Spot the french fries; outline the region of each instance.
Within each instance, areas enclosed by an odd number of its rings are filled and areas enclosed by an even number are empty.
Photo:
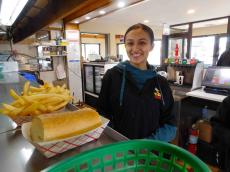
[[[62,87],[58,86],[54,86],[50,84],[46,83],[42,86],[38,87],[30,86],[30,82],[26,82],[23,89],[23,92],[19,96],[12,88],[9,93],[10,95],[14,100],[11,104],[2,103],[2,109],[0,109],[0,112],[4,114],[9,116],[14,119],[20,116],[27,116],[31,115],[32,116],[55,111],[60,109],[66,106],[66,105],[72,98],[69,91],[64,84]]]

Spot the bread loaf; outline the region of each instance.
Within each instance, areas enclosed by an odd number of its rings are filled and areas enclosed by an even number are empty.
[[[58,113],[50,115],[41,115],[34,118],[33,117],[31,128],[31,137],[33,141],[38,142],[45,141],[49,141],[66,138],[69,137],[82,134],[98,127],[102,124],[101,119],[99,115],[96,111],[93,110],[88,108],[86,108],[79,110],[70,112],[66,112]]]

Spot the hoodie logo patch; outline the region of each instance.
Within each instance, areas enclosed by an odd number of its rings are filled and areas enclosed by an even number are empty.
[[[156,88],[155,87],[153,94],[155,95],[153,95],[155,99],[160,100],[161,100],[161,95],[160,91]]]

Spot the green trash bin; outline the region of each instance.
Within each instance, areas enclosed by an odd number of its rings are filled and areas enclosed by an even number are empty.
[[[64,160],[47,168],[42,172],[110,172],[108,171],[115,172],[211,172],[207,165],[194,155],[183,149],[171,144],[159,141],[147,140],[129,140],[131,141],[126,141],[112,144],[101,147],[81,153],[70,158]]]

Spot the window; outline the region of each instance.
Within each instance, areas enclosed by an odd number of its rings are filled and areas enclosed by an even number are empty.
[[[213,59],[214,45],[215,41],[215,37],[213,36],[208,36],[206,37],[198,37],[192,38],[191,54],[191,58],[195,58],[199,60],[204,62],[204,64],[212,65]]]
[[[227,39],[227,37],[220,37],[219,42],[219,53],[218,60],[222,54],[226,49]]]
[[[154,46],[153,50],[149,53],[148,62],[152,65],[160,65],[161,61],[161,41],[159,40],[155,41],[154,42]]]
[[[86,43],[82,44],[82,56],[83,56],[85,60],[93,61],[97,59],[100,59],[100,46],[99,42],[98,44],[84,44]]]
[[[192,28],[192,36],[200,36],[207,35],[205,36],[212,35],[223,34],[227,33],[227,30],[228,18],[221,18],[223,19],[210,20],[199,22],[193,23]]]
[[[117,44],[118,48],[118,57],[122,59],[122,61],[124,61],[129,60],[128,56],[126,52],[125,45],[124,43],[120,43],[122,44]]]
[[[160,40],[156,40],[155,42],[154,40],[154,49],[149,53],[148,62],[152,65],[160,65],[161,57],[161,42]],[[125,44],[117,44],[118,46],[118,55],[122,57],[122,61],[130,60],[129,59],[127,53],[126,54]]]
[[[180,58],[184,58],[186,56],[187,50],[187,39],[185,38],[171,38],[170,37],[169,42],[168,50],[169,54],[168,53],[169,57],[173,57],[173,58],[176,56],[175,51],[177,45],[178,47],[178,57]]]

